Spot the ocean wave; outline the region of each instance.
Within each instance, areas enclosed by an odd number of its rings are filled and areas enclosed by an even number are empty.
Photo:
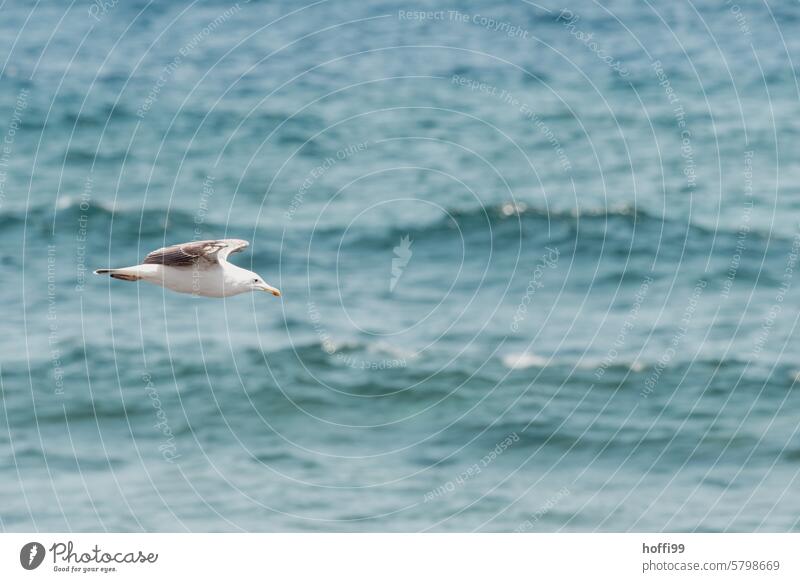
[[[713,229],[691,221],[660,217],[642,208],[627,203],[610,207],[564,210],[551,210],[519,201],[508,201],[490,206],[447,209],[446,215],[426,223],[365,226],[353,231],[344,244],[356,247],[370,246],[384,249],[396,245],[399,237],[408,236],[419,243],[429,240],[436,241],[444,236],[451,237],[454,230],[458,230],[467,242],[485,244],[490,231],[492,244],[501,247],[504,243],[518,244],[519,240],[531,238],[554,244],[576,245],[577,252],[598,250],[601,242],[608,253],[641,254],[651,255],[658,250],[661,254],[714,248],[726,251],[735,248],[741,233],[734,229]],[[751,228],[747,234],[749,248],[754,252],[765,251],[767,242],[792,241],[778,234],[763,233]],[[314,234],[340,243],[342,230],[339,225],[330,225]]]
[[[341,240],[347,224],[330,224],[314,231],[314,238],[334,246],[369,247],[384,249],[394,247],[401,236],[409,236],[419,244],[451,237],[456,228],[468,243],[485,244],[490,232],[492,245],[518,244],[521,239],[535,238],[553,244],[576,245],[577,252],[589,252],[602,242],[608,253],[643,254],[678,252],[715,246],[718,251],[735,249],[741,235],[737,230],[713,229],[691,222],[659,217],[632,205],[576,210],[550,210],[519,201],[510,201],[490,206],[447,209],[446,216],[421,224],[377,224],[352,227],[349,236]],[[57,201],[22,207],[7,206],[0,214],[0,227],[11,230],[27,223],[41,228],[42,234],[50,235],[55,221],[56,234],[63,223],[73,231],[78,220],[88,220],[95,232],[98,228],[97,223],[113,224],[115,237],[151,238],[168,233],[168,240],[191,239],[197,224],[198,212],[178,206],[145,208],[93,199],[87,203],[76,194],[60,196]],[[792,239],[761,233],[754,229],[747,233],[748,252],[767,252],[767,242],[772,248]],[[242,231],[251,233],[258,225],[248,221],[217,223],[203,214],[203,229],[208,232]],[[307,241],[312,232],[303,228],[287,230],[285,241],[289,248],[295,240]]]
[[[572,360],[543,356],[528,352],[500,355],[500,360],[505,367],[512,370],[522,370],[530,368],[537,368],[542,369],[552,367],[562,368],[566,367],[587,370],[592,370],[600,368],[608,368],[627,369],[634,372],[642,372],[651,366],[639,360],[629,361],[616,361],[606,367],[601,359],[590,359],[584,358]]]
[[[786,363],[761,361],[756,364],[744,358],[733,356],[721,357],[710,355],[688,359],[673,359],[665,363],[656,358],[650,359],[639,357],[629,359],[619,358],[609,361],[600,357],[591,357],[545,356],[530,352],[513,352],[496,357],[505,368],[511,370],[540,369],[594,371],[603,370],[597,378],[603,377],[607,371],[612,370],[637,374],[645,374],[657,368],[682,374],[690,368],[703,369],[713,372],[721,372],[739,371],[746,372],[756,377],[763,377],[763,372],[775,366],[780,373],[773,375],[773,380],[788,382],[800,382],[800,370]]]

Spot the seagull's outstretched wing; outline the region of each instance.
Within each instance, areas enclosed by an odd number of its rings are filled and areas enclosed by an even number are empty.
[[[144,259],[143,264],[160,264],[166,266],[192,266],[201,261],[212,263],[224,262],[231,253],[239,252],[249,246],[248,241],[237,239],[221,239],[189,242],[162,248],[149,253]]]

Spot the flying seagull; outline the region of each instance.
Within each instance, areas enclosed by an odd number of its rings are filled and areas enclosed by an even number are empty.
[[[249,246],[248,241],[236,239],[221,239],[189,242],[162,248],[149,253],[140,265],[115,269],[99,269],[93,272],[99,275],[106,274],[113,278],[129,281],[141,280],[161,286],[177,292],[207,297],[226,297],[257,290],[271,293],[275,296],[282,295],[278,289],[269,285],[257,274],[229,263],[227,259],[230,254],[239,252]]]

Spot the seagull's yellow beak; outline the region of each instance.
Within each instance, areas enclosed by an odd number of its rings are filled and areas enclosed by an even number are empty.
[[[260,285],[257,288],[260,290],[270,293],[276,297],[280,297],[282,295],[281,294],[280,290],[265,283],[266,284]]]

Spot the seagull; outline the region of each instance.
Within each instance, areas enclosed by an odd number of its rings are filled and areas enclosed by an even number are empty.
[[[241,251],[250,245],[247,241],[236,239],[220,239],[189,242],[166,247],[153,251],[146,256],[142,264],[129,267],[113,269],[98,269],[93,272],[98,275],[108,275],[113,278],[128,281],[146,281],[180,293],[206,297],[226,297],[254,291],[265,291],[277,296],[282,295],[278,289],[269,285],[258,274],[227,262],[228,255]]]

